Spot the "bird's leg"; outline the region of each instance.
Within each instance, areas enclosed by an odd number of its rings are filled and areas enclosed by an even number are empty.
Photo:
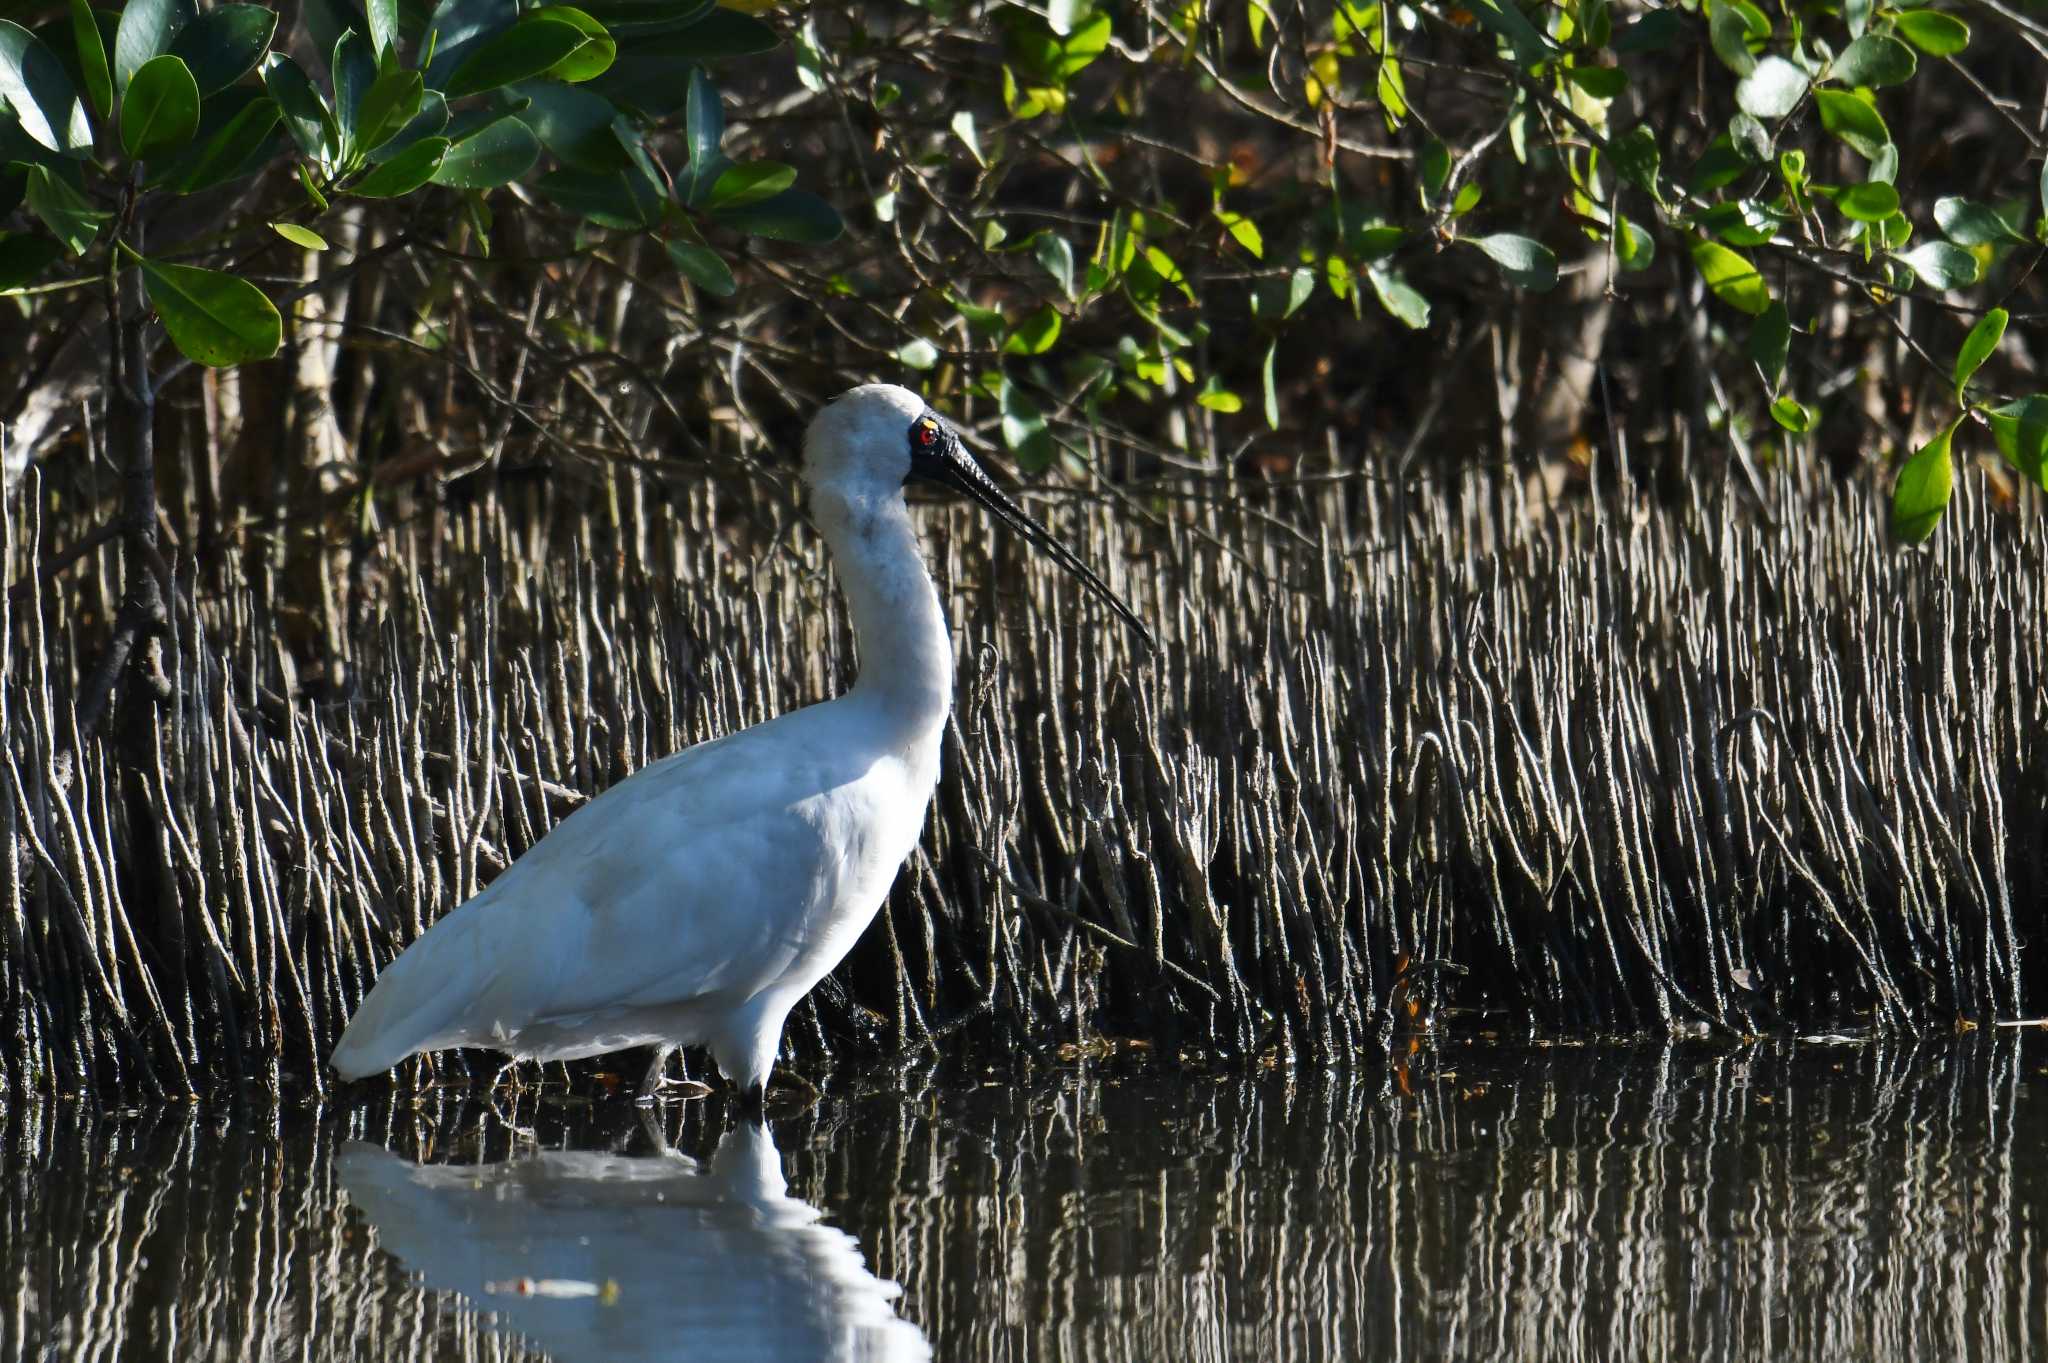
[[[657,1102],[663,1094],[670,1093],[683,1098],[700,1097],[712,1092],[707,1085],[691,1079],[688,1073],[687,1058],[674,1046],[656,1045],[648,1071],[637,1092],[635,1103],[644,1106]],[[667,1062],[672,1055],[677,1057],[682,1076],[673,1080],[666,1077]]]
[[[636,1103],[643,1106],[654,1104],[661,1089],[667,1084],[665,1072],[669,1060],[677,1048],[657,1043],[652,1049],[652,1059],[636,1095]]]

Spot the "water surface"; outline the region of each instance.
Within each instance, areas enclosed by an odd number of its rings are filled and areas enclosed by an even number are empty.
[[[818,1106],[750,1128],[714,1100],[672,1105],[648,1123],[629,1104],[544,1091],[496,1112],[460,1093],[375,1102],[347,1111],[185,1108],[104,1113],[61,1102],[0,1111],[0,1357],[44,1359],[1348,1359],[2032,1359],[2048,1347],[2048,1037],[2002,1029],[1936,1043],[1780,1042],[1740,1047],[1451,1042],[1354,1073],[1212,1075],[1136,1070],[840,1079]]]

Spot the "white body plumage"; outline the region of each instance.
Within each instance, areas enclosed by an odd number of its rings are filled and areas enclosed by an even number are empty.
[[[376,1073],[417,1052],[456,1046],[490,1047],[524,1059],[571,1059],[636,1046],[706,1045],[726,1077],[757,1102],[774,1062],[786,1014],[847,952],[874,915],[918,838],[935,783],[953,679],[950,642],[934,587],[923,565],[902,490],[908,476],[925,475],[967,490],[1103,593],[1127,620],[1138,623],[1077,560],[1004,497],[914,393],[888,385],[856,388],[820,412],[806,435],[803,471],[813,517],[829,545],[855,626],[860,668],[850,693],[687,750],[642,769],[563,821],[481,893],[446,915],[386,969],[349,1024],[331,1059],[343,1079]]]

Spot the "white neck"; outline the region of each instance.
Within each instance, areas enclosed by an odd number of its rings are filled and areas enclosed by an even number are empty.
[[[919,739],[936,737],[950,711],[953,691],[953,657],[947,628],[900,490],[855,488],[827,483],[812,488],[812,517],[829,544],[854,624],[859,662],[858,678],[852,694],[875,700]]]

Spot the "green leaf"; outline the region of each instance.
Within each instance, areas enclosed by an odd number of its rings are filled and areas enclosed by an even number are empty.
[[[1050,350],[1056,342],[1061,330],[1062,320],[1060,314],[1052,307],[1045,307],[1030,315],[1017,325],[1006,340],[1003,347],[1004,353],[1019,355],[1038,355]]]
[[[1888,129],[1873,105],[1854,93],[1831,90],[1816,90],[1814,96],[1825,128],[1867,159],[1876,160],[1890,144]]]
[[[707,246],[684,241],[671,240],[665,244],[667,253],[678,272],[706,292],[718,297],[731,297],[736,291],[737,285],[728,265],[716,251]]]
[[[1911,79],[1917,68],[1917,58],[1912,48],[1888,35],[1867,33],[1854,41],[1837,56],[1829,70],[1830,77],[1854,86],[1886,86],[1899,84]]]
[[[907,368],[920,371],[930,370],[937,365],[941,353],[932,341],[921,337],[914,339],[900,347],[896,353],[897,360]]]
[[[465,58],[442,91],[449,100],[483,92],[540,75],[587,47],[588,36],[574,24],[558,18],[528,17],[501,33],[481,41]]]
[[[92,144],[92,130],[84,108],[61,61],[34,34],[12,22],[0,21],[0,95],[10,107],[22,131],[41,146],[60,153],[89,152]]]
[[[558,206],[603,227],[626,231],[646,229],[662,219],[662,201],[659,189],[634,167],[604,173],[564,166],[545,175],[535,183],[535,188]]]
[[[731,166],[720,174],[711,186],[705,200],[705,206],[712,211],[742,207],[762,201],[786,190],[794,183],[796,172],[792,167],[778,162],[760,161]]]
[[[255,67],[269,49],[278,21],[277,12],[269,6],[253,4],[224,4],[208,9],[180,28],[168,49],[170,54],[180,57],[188,67],[203,98],[234,84]]]
[[[844,232],[844,224],[836,209],[822,198],[803,190],[791,189],[759,202],[713,213],[718,222],[746,233],[778,240],[807,244],[821,244],[836,239]]]
[[[1262,364],[1262,384],[1263,412],[1269,429],[1278,430],[1280,418],[1275,378],[1276,363],[1278,343],[1277,339],[1268,345]]]
[[[598,172],[623,170],[628,161],[611,124],[620,112],[613,103],[586,87],[565,85],[547,81],[534,81],[518,85],[513,93],[531,101],[521,116],[551,154],[567,165]]]
[[[1216,215],[1231,239],[1256,259],[1263,259],[1263,238],[1257,226],[1250,218],[1238,213],[1218,210]]]
[[[539,158],[542,145],[521,118],[505,114],[451,145],[432,176],[433,182],[460,189],[483,190],[503,186],[523,176]]]
[[[1429,325],[1431,308],[1427,298],[1411,286],[1398,271],[1380,266],[1368,267],[1367,276],[1378,301],[1385,311],[1411,330],[1423,330]]]
[[[1516,60],[1525,67],[1547,61],[1554,50],[1554,45],[1538,31],[1514,0],[1473,0],[1467,9],[1479,23],[1497,36],[1506,40],[1514,51]]]
[[[1075,281],[1075,259],[1071,244],[1063,237],[1048,230],[1034,234],[1031,244],[1034,256],[1042,267],[1051,275],[1064,297],[1070,300],[1076,296]]]
[[[116,34],[113,71],[113,89],[125,93],[137,71],[150,59],[169,52],[176,34],[196,16],[196,7],[191,0],[128,0],[122,8]]]
[[[1900,200],[1896,189],[1890,184],[1873,181],[1844,187],[1813,185],[1811,191],[1831,200],[1846,218],[1859,222],[1882,222],[1899,211]]]
[[[366,108],[370,92],[382,76],[368,39],[354,28],[345,30],[334,46],[330,60],[335,112],[340,132],[340,155],[351,170],[360,160],[366,114],[374,112]]]
[[[175,55],[163,55],[143,64],[130,85],[121,107],[120,132],[124,150],[133,160],[149,159],[186,145],[197,131],[200,113],[200,91],[184,62]]]
[[[412,192],[430,181],[438,170],[451,145],[447,138],[435,136],[422,139],[391,159],[375,166],[349,189],[348,193],[367,198],[396,198]]]
[[[281,342],[281,318],[276,308],[256,285],[222,272],[143,259],[139,263],[147,293],[173,344],[187,357],[207,367],[225,367],[275,355]]]
[[[1625,91],[1629,82],[1626,73],[1618,66],[1574,66],[1565,73],[1571,83],[1593,98],[1603,101],[1611,101]]]
[[[1631,273],[1646,270],[1654,263],[1656,252],[1655,239],[1645,228],[1624,216],[1616,215],[1614,237],[1616,263],[1622,271]]]
[[[425,92],[423,78],[419,72],[398,68],[393,68],[378,75],[364,94],[354,120],[356,150],[366,153],[388,143],[419,114]]]
[[[1196,396],[1197,404],[1205,408],[1227,414],[1240,412],[1244,405],[1241,397],[1236,393],[1222,387],[1219,380],[1212,374]]]
[[[687,101],[688,191],[679,193],[685,203],[698,204],[714,184],[726,160],[720,151],[724,130],[724,113],[719,93],[700,66],[690,72]]]
[[[1953,469],[1951,457],[1951,441],[1959,417],[1908,460],[1900,469],[1895,482],[1891,523],[1892,532],[1901,540],[1915,543],[1923,541],[1932,534],[1953,493]]]
[[[1811,430],[1816,420],[1815,412],[1788,394],[1774,399],[1770,409],[1773,420],[1783,429],[1793,434],[1805,434]]]
[[[1006,378],[1002,380],[999,398],[1002,435],[1007,448],[1017,455],[1020,465],[1030,472],[1041,471],[1050,465],[1057,452],[1040,408],[1018,387]]]
[[[111,215],[96,209],[66,182],[41,163],[26,163],[25,199],[30,210],[74,256],[82,254],[96,236],[99,228]]]
[[[557,5],[539,8],[528,12],[527,20],[549,19],[567,23],[579,30],[584,39],[583,45],[548,68],[544,74],[551,79],[568,83],[579,83],[591,80],[605,72],[617,58],[617,43],[604,24],[582,9]]]
[[[1945,236],[1960,246],[1973,246],[1992,244],[2025,244],[2027,240],[2007,219],[1991,206],[1959,197],[1951,196],[1938,199],[1934,207],[1934,217]]]
[[[972,110],[963,108],[955,112],[950,123],[951,130],[967,149],[977,165],[984,168],[988,165],[980,143],[975,115]]]
[[[1782,57],[1764,56],[1737,85],[1735,96],[1738,108],[1759,119],[1780,119],[1790,114],[1803,98],[1810,84],[1806,73]]]
[[[65,245],[51,238],[29,233],[0,233],[0,290],[13,290],[32,284],[53,264],[65,254]]]
[[[103,120],[111,119],[113,111],[113,89],[110,69],[101,30],[88,0],[69,0],[79,67],[87,98],[94,112]]]
[[[1662,53],[1669,50],[1685,36],[1689,26],[1689,17],[1675,7],[1670,9],[1652,10],[1633,20],[1612,37],[1613,49],[1618,54]]]
[[[1748,356],[1756,363],[1769,390],[1775,392],[1781,381],[1789,350],[1791,331],[1788,309],[1781,301],[1772,300],[1758,316],[1752,327],[1748,344]]]
[[[192,193],[252,172],[255,162],[282,115],[275,101],[263,95],[251,99],[195,153],[180,160],[160,177],[163,182],[174,183],[179,193]]]
[[[1985,411],[2000,452],[2014,468],[2048,492],[2048,395],[2034,394]]]
[[[1980,271],[1978,260],[1970,251],[1947,242],[1931,241],[1898,254],[1895,258],[1907,265],[1927,287],[1943,291],[1966,286],[1977,281]]]
[[[1942,57],[1951,56],[1964,50],[1970,42],[1971,31],[1964,21],[1946,13],[1927,9],[1910,9],[1899,12],[1894,21],[1897,32],[1909,42],[1930,56]]]
[[[1557,262],[1554,253],[1537,241],[1521,235],[1502,233],[1484,237],[1464,239],[1492,259],[1507,279],[1518,287],[1537,292],[1546,291],[1555,285],[1557,278]]]
[[[1660,160],[1659,146],[1653,129],[1648,124],[1637,124],[1610,142],[1609,155],[1622,179],[1657,197]]]
[[[280,236],[291,243],[316,252],[328,250],[330,245],[320,234],[309,228],[299,224],[287,222],[273,222],[269,225]]]
[[[1691,255],[1710,291],[1724,302],[1752,316],[1761,315],[1770,305],[1771,299],[1764,279],[1750,260],[1738,252],[1715,241],[1703,240],[1692,244]]]
[[[387,54],[396,53],[399,37],[399,20],[397,0],[366,0],[366,21],[372,45],[381,63]]]
[[[335,119],[324,98],[298,65],[283,53],[272,52],[264,60],[262,74],[265,89],[278,106],[289,135],[305,155],[324,164],[333,153],[337,127]]]
[[[446,135],[451,121],[446,101],[440,92],[429,89],[424,92],[418,112],[398,133],[368,153],[371,162],[384,162],[393,159],[415,144],[429,137]],[[486,118],[489,111],[483,111]]]
[[[1749,0],[1715,0],[1709,22],[1710,44],[1724,63],[1739,76],[1746,77],[1756,68],[1757,60],[1748,43],[1753,39],[1760,42],[1770,36],[1770,23]]]
[[[1964,390],[1970,379],[1997,348],[2005,332],[2009,316],[2005,309],[1993,308],[1976,323],[1966,337],[1954,365],[1953,376],[1955,390],[1959,401],[1963,400]]]

